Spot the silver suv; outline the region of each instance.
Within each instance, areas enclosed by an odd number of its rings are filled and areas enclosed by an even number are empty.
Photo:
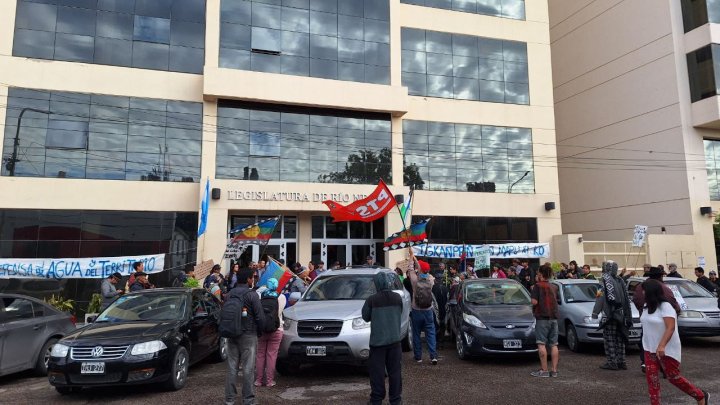
[[[402,346],[404,351],[411,351],[412,334],[409,319],[410,303],[410,295],[404,288],[399,278],[392,270],[384,268],[350,268],[327,271],[314,280],[300,299],[295,305],[284,310],[284,333],[279,352],[277,369],[283,374],[297,372],[301,364],[314,363],[337,363],[357,365],[363,365],[369,356],[370,323],[365,322],[361,316],[361,311],[366,299],[377,291],[373,279],[374,275],[380,272],[388,272],[393,274],[395,280],[393,290],[403,298],[403,311],[401,329],[403,336]]]

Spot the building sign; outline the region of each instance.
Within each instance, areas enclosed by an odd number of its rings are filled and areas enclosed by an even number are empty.
[[[0,259],[0,278],[41,278],[64,279],[95,279],[108,278],[113,272],[118,272],[124,276],[133,273],[132,265],[135,261],[144,263],[144,272],[150,274],[157,273],[164,270],[165,254],[157,255],[118,257],[78,258],[56,259]]]
[[[518,258],[524,258],[533,259],[549,257],[550,251],[549,244],[545,243],[511,243],[507,244],[469,245],[435,244],[416,245],[412,247],[415,255],[430,258],[459,258],[463,252],[467,253],[467,258],[471,258],[475,259],[482,258],[486,255],[485,248],[489,253],[489,257],[493,259]]]
[[[249,191],[245,190],[227,190],[227,200],[258,201],[276,201],[299,202],[321,202],[327,200],[331,200],[339,202],[350,202],[360,200],[366,198],[367,194],[335,193],[310,193],[288,192]]]

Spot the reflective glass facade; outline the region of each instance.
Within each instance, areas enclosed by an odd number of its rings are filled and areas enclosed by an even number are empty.
[[[708,140],[704,140],[706,166],[708,179],[708,184],[711,201],[720,201],[720,140]]]
[[[389,0],[254,0],[250,1],[222,0],[219,67],[340,80],[382,84],[390,84],[390,65]]]
[[[202,73],[204,64],[205,26],[205,0],[18,0],[13,49],[14,56],[99,64],[188,73]]]
[[[525,0],[401,0],[401,3],[411,4],[436,8],[493,16],[523,20],[525,19]]]
[[[720,94],[718,87],[720,83],[720,45],[716,44],[711,44],[687,54],[687,63],[692,103],[694,102]]]
[[[429,236],[434,243],[461,244],[487,244],[517,242],[524,242],[533,243],[538,241],[537,218],[509,217],[481,217],[433,216],[429,230]],[[423,216],[413,216],[414,221],[427,218]]]
[[[408,28],[402,28],[402,84],[408,88],[411,95],[518,104],[529,104],[527,43]]]
[[[508,193],[534,193],[533,147],[531,130],[526,128],[516,128],[437,122],[403,120],[403,133],[405,169],[405,185],[410,185],[427,190],[439,190]],[[410,171],[413,175],[408,177]]]
[[[720,23],[720,0],[681,0],[684,28],[685,32],[688,32],[692,30],[708,23]]]
[[[165,253],[165,272],[150,276],[152,282],[159,286],[169,286],[174,278],[181,274],[187,265],[196,263],[198,212],[157,212],[66,210],[24,210],[0,209],[0,258],[49,258],[110,257],[159,254]],[[71,279],[65,280],[43,279],[24,280],[18,279],[0,279],[0,292],[24,294],[46,299],[52,294],[60,294],[77,300],[79,304],[76,308],[83,312],[92,294],[99,291],[100,279]]]
[[[376,184],[382,178],[388,183],[391,179],[391,127],[389,114],[357,113],[347,111],[312,109],[225,101],[221,101],[218,110],[217,157],[216,177],[222,179],[233,179],[302,182],[318,182],[356,184]]]
[[[169,181],[198,182],[200,174],[202,125],[202,103],[57,92],[49,92],[10,88],[5,126],[3,161],[12,160],[13,146],[19,115],[24,108],[32,108],[51,113],[26,111],[20,123],[19,145],[14,173],[9,171],[8,165],[3,165],[2,174],[27,177],[55,177],[120,180]]]

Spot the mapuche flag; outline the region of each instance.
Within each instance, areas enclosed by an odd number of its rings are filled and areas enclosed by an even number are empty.
[[[231,239],[229,245],[236,247],[253,244],[262,245],[266,244],[271,238],[273,232],[279,221],[279,217],[274,217],[230,232],[235,234]]]
[[[261,278],[258,283],[259,286],[267,285],[267,281],[271,278],[277,279],[278,283],[277,291],[279,294],[283,290],[286,285],[294,276],[292,272],[286,267],[282,265],[270,257],[265,270]]]
[[[352,221],[371,222],[383,218],[389,211],[395,207],[395,202],[394,197],[384,181],[380,180],[379,184],[373,192],[367,197],[361,200],[358,200],[346,206],[334,201],[330,200],[323,201],[323,204],[327,205],[334,222]]]
[[[411,225],[410,228],[401,232],[395,233],[386,239],[385,241],[383,250],[386,251],[400,249],[413,246],[414,245],[427,243],[428,241],[426,230],[427,225],[430,219],[426,219],[422,221]]]

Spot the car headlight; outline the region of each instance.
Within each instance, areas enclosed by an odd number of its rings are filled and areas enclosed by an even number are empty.
[[[352,321],[352,328],[356,330],[364,329],[370,327],[370,322],[366,322],[364,319],[360,318],[354,318]]]
[[[463,313],[463,320],[469,324],[476,327],[484,329],[487,329],[483,322],[473,315],[465,313]]]
[[[294,320],[286,317],[283,320],[283,329],[286,331],[290,329],[291,329],[293,322],[295,322]]]
[[[151,341],[137,344],[136,343],[133,347],[131,351],[131,355],[141,355],[152,354],[160,351],[167,348],[167,347],[162,341],[158,340]]]
[[[599,319],[593,319],[592,316],[586,316],[583,318],[583,322],[584,324],[593,325],[599,325]]]
[[[704,318],[704,314],[702,312],[696,311],[682,311],[679,316],[681,318]]]
[[[63,344],[57,343],[52,347],[51,353],[51,357],[61,358],[65,358],[67,355],[69,351],[69,347]]]

